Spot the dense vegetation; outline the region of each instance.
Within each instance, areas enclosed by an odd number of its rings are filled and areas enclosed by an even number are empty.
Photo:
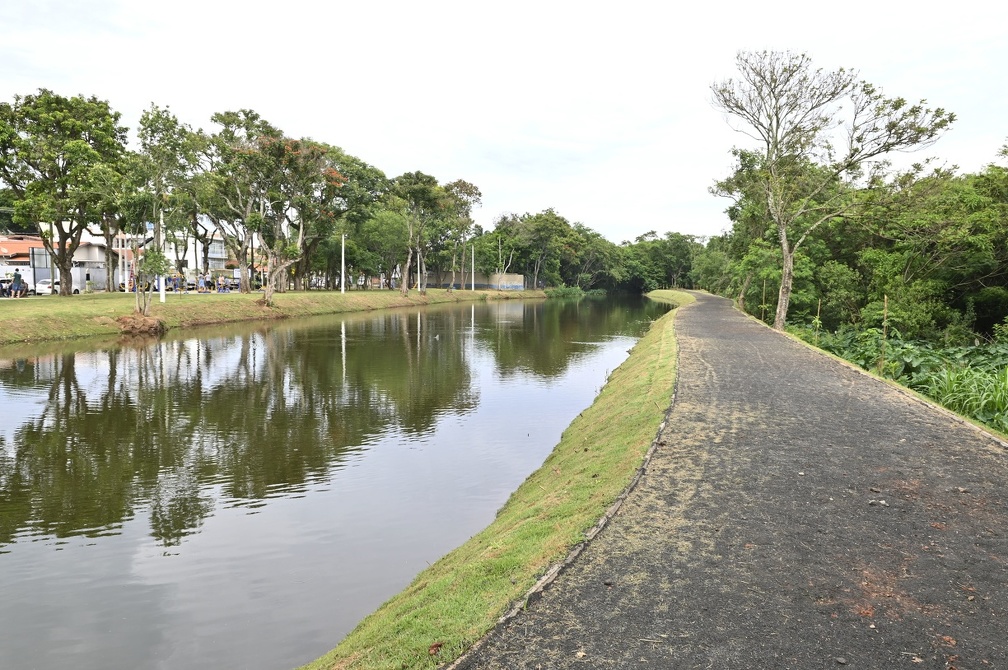
[[[888,153],[928,147],[956,120],[954,114],[882,95],[873,85],[857,81],[850,71],[825,72],[812,69],[807,56],[764,52],[739,55],[739,78],[712,85],[716,105],[746,128],[754,144],[734,149],[735,171],[715,185],[712,192],[730,198],[731,231],[712,239],[694,257],[689,276],[697,286],[734,298],[740,307],[780,329],[786,326],[830,351],[927,394],[951,408],[1001,430],[1008,430],[1008,342],[1003,325],[1008,314],[1008,168],[995,163],[972,175],[933,166],[929,159],[898,171],[888,160]],[[1008,145],[998,155],[1008,159]]]
[[[472,220],[483,195],[477,186],[462,179],[444,182],[417,170],[390,179],[378,168],[325,142],[291,138],[250,110],[214,114],[210,131],[195,130],[153,104],[141,117],[134,150],[126,147],[127,131],[105,101],[41,90],[0,106],[0,226],[41,233],[57,267],[68,267],[82,231],[143,233],[150,223],[168,245],[202,247],[205,266],[210,235],[222,237],[242,275],[242,291],[250,290],[253,271],[265,280],[267,304],[274,290],[338,286],[344,247],[349,278],[364,285],[426,290],[427,283],[464,285],[470,272],[523,274],[530,289],[549,287],[569,296],[600,289],[644,292],[663,287],[702,288],[734,298],[739,306],[778,328],[791,327],[832,350],[929,393],[947,395],[955,375],[1000,374],[993,353],[963,354],[964,348],[984,349],[1006,339],[995,337],[1008,312],[1008,166],[995,162],[975,174],[938,166],[930,158],[900,170],[888,162],[891,153],[930,147],[955,121],[954,114],[886,95],[848,70],[815,70],[804,53],[739,53],[739,77],[711,85],[714,101],[755,142],[733,149],[734,171],[713,184],[712,193],[729,198],[727,232],[707,240],[677,233],[651,233],[617,244],[553,210],[501,216],[486,230]],[[906,372],[896,361],[913,348],[945,362]],[[142,272],[164,272],[165,257],[151,250],[144,254]],[[979,409],[969,414],[994,425],[990,409]],[[891,354],[862,356],[865,342]]]
[[[291,138],[250,109],[213,114],[211,131],[196,130],[178,120],[168,109],[153,105],[141,115],[133,150],[127,147],[128,130],[108,103],[93,97],[68,97],[43,89],[0,105],[0,187],[0,227],[38,233],[64,278],[60,291],[69,296],[73,288],[69,270],[84,229],[103,234],[109,242],[119,231],[135,236],[143,250],[138,281],[170,270],[161,247],[202,249],[201,271],[206,273],[211,237],[222,238],[241,276],[242,292],[249,291],[254,279],[262,279],[268,304],[274,290],[338,286],[344,256],[350,280],[367,279],[362,285],[426,290],[427,283],[465,285],[467,272],[523,274],[529,287],[561,286],[641,291],[688,284],[691,254],[701,245],[693,238],[672,232],[661,238],[654,233],[617,245],[581,223],[571,223],[555,210],[500,216],[490,231],[475,224],[472,215],[483,197],[477,186],[462,179],[445,182],[417,170],[389,179],[380,169],[326,142]],[[137,310],[147,312],[150,304],[137,295]]]
[[[823,331],[881,329],[884,320],[906,338],[959,345],[994,336],[994,328],[1008,316],[1008,168],[993,163],[980,173],[959,175],[945,170],[861,189],[854,195],[867,204],[858,214],[837,217],[811,234],[795,257],[794,284],[788,318],[790,324],[816,326]],[[774,245],[776,231],[749,218],[745,202],[728,210],[734,224],[730,232],[710,240],[694,260],[691,277],[698,286],[735,298],[748,311],[770,322],[777,305],[777,287],[780,281],[780,251]]]

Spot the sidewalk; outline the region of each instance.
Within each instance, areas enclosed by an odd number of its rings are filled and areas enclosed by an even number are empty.
[[[1008,451],[1002,443],[948,414],[789,339],[736,312],[726,300],[702,295],[677,315],[680,365],[678,388],[666,430],[643,478],[610,524],[529,608],[496,629],[455,667],[468,670],[502,668],[942,668],[1008,668]]]

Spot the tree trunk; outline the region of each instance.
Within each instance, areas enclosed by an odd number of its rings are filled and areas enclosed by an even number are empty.
[[[746,276],[743,282],[736,301],[738,309],[743,312],[745,312],[745,296],[751,284],[753,277],[753,273],[749,272]]]
[[[103,227],[103,235],[105,242],[105,256],[106,292],[114,292],[117,288],[114,284],[114,277],[115,265],[112,260],[113,252],[112,248],[114,236],[112,230],[112,224],[111,217],[106,216],[105,224]]]
[[[418,289],[421,295],[426,295],[427,283],[427,276],[424,256],[421,249],[418,246],[417,253],[418,283]]]
[[[781,283],[779,291],[779,295],[773,327],[776,330],[783,331],[785,327],[790,298],[792,293],[793,279],[794,251],[785,251],[783,257]]]
[[[400,277],[401,283],[400,291],[403,296],[408,296],[410,279],[409,275],[411,267],[412,257],[412,245],[408,250],[407,259]]]

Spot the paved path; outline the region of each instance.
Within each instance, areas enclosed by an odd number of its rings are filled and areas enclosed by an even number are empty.
[[[915,668],[1008,668],[1008,452],[1000,442],[943,412],[776,333],[738,313],[725,300],[702,295],[696,303],[677,313],[681,376],[669,423],[643,479],[610,524],[529,608],[498,628],[457,667],[470,670],[496,668]]]

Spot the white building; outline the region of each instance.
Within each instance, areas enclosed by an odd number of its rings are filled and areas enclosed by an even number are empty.
[[[164,254],[174,268],[181,268],[188,280],[195,280],[196,274],[204,271],[203,245],[190,234],[167,237],[163,245]],[[117,255],[119,278],[130,278],[133,273],[133,250],[136,246],[142,255],[143,250],[153,244],[153,230],[141,236],[124,233],[118,233],[113,239],[113,249]],[[223,240],[216,230],[211,229],[209,246],[206,260],[209,272],[219,273],[224,271],[227,258],[227,251]],[[104,238],[98,237],[102,244]]]

